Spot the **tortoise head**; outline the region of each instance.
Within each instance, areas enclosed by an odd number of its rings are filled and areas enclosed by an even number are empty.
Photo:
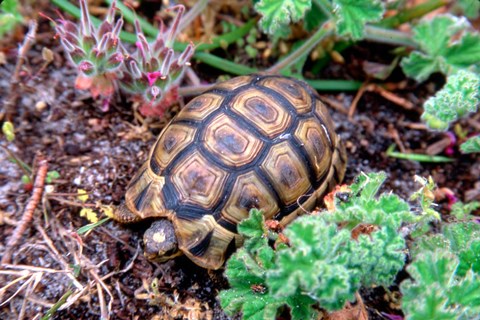
[[[162,262],[166,261],[175,257],[182,253],[178,247],[178,243],[173,224],[167,219],[159,219],[152,223],[151,227],[144,232],[144,247],[145,245],[144,253],[147,259]]]

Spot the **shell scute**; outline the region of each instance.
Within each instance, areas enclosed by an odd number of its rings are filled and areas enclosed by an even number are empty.
[[[188,145],[193,141],[195,130],[193,127],[182,124],[172,123],[162,132],[152,150],[150,157],[150,167],[155,174],[160,175],[162,172],[177,155]]]
[[[172,182],[179,195],[179,202],[198,206],[205,209],[212,209],[218,201],[223,193],[222,191],[227,177],[227,172],[209,161],[196,150],[195,152],[184,157],[181,161],[177,163],[171,174]]]
[[[240,125],[236,123],[233,119],[225,114],[219,114],[207,127],[204,135],[205,147],[215,156],[221,159],[224,164],[235,167],[240,167],[253,161],[258,155],[264,143],[252,133],[242,129]]]
[[[249,171],[249,172],[239,175],[235,181],[228,199],[222,211],[222,215],[227,217],[234,222],[237,223],[248,217],[249,211],[253,208],[262,209],[267,219],[272,218],[275,213],[279,211],[276,197],[268,187],[261,180],[258,174],[254,171]]]
[[[310,112],[312,109],[312,98],[309,92],[298,82],[291,79],[285,78],[272,78],[268,77],[258,83],[259,84],[266,87],[274,90],[280,94],[289,101],[299,114],[304,114]]]
[[[273,186],[277,191],[283,203],[289,205],[293,203],[310,189],[311,185],[309,179],[308,171],[305,166],[304,162],[294,150],[288,141],[284,141],[271,147],[267,156],[261,166],[268,176]]]
[[[322,178],[329,169],[331,161],[331,157],[333,150],[331,150],[330,142],[324,133],[320,123],[313,118],[309,118],[307,119],[302,119],[297,127],[295,131],[295,137],[302,142],[314,172],[316,181],[321,181]]]
[[[181,111],[176,118],[178,120],[193,120],[200,121],[205,119],[209,115],[221,106],[224,99],[223,95],[219,95],[214,93],[205,93],[191,100]]]
[[[252,89],[241,92],[231,100],[230,105],[232,110],[254,126],[264,135],[269,138],[272,139],[285,132],[285,130],[289,127],[293,120],[292,117],[282,104],[273,97],[258,89],[252,87]]]

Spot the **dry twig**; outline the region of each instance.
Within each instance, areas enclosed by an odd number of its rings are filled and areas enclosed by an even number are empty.
[[[43,156],[39,155],[38,158],[38,171],[35,180],[32,195],[25,209],[20,222],[14,231],[12,235],[8,241],[6,245],[6,249],[0,263],[2,265],[10,262],[14,250],[21,238],[23,234],[27,229],[31,222],[32,221],[34,212],[41,198],[43,192],[45,180],[47,174],[48,166],[48,162]]]
[[[371,84],[365,83],[358,91],[350,107],[348,114],[349,119],[352,119],[359,101],[363,95],[366,91],[375,92],[379,94],[386,99],[402,107],[407,110],[412,110],[414,107],[413,103],[404,98],[400,97],[393,93],[375,84]]]
[[[29,25],[29,30],[25,37],[23,44],[20,46],[19,51],[17,62],[14,72],[11,79],[11,83],[9,91],[9,95],[5,102],[4,107],[0,114],[0,119],[3,119],[6,115],[6,119],[10,121],[13,116],[15,108],[13,107],[15,106],[19,96],[19,92],[18,88],[20,81],[20,71],[22,67],[25,60],[26,54],[35,41],[36,34],[37,28],[37,21],[32,20]]]

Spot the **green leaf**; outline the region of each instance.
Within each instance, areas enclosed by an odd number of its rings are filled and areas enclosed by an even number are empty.
[[[364,28],[366,23],[379,21],[382,17],[385,10],[382,1],[376,0],[334,0],[335,11],[334,12],[337,22],[337,29],[339,34],[343,36],[349,36],[355,40],[359,40],[363,38],[364,34]]]
[[[47,183],[51,183],[52,181],[60,178],[61,177],[59,172],[55,170],[51,171],[49,171],[47,172],[46,181]]]
[[[455,35],[458,32],[468,27],[468,22],[466,21],[450,15],[444,15],[442,16],[437,16],[433,19],[428,20],[424,20],[413,29],[413,38],[420,46],[422,50],[430,56],[442,55],[448,46],[451,37]]]
[[[350,255],[349,253],[350,264],[353,268],[357,267],[358,271],[361,276],[361,284],[367,286],[374,284],[388,286],[392,283],[396,275],[403,267],[405,263],[406,257],[405,253],[406,247],[405,239],[398,233],[395,228],[385,227],[369,235],[360,235],[357,240],[350,242]]]
[[[421,117],[431,129],[442,130],[446,130],[451,122],[455,121],[469,113],[475,112],[480,104],[480,77],[469,71],[462,70],[448,77],[445,86],[432,97],[427,100],[424,105],[424,112]]]
[[[242,220],[238,225],[238,232],[243,235],[249,238],[260,237],[264,237],[267,232],[264,225],[264,219],[262,211],[255,209],[251,209],[249,214],[249,218]]]
[[[416,244],[416,248],[412,250],[413,262],[406,268],[412,279],[402,282],[400,287],[403,298],[403,310],[407,319],[478,319],[480,315],[480,226],[473,222],[447,223],[443,228],[441,234],[421,238]]]
[[[411,276],[413,280],[407,280],[401,283],[401,291],[403,295],[402,306],[409,319],[453,319],[453,313],[445,308],[448,300],[443,290],[448,284],[458,262],[458,261],[453,255],[445,253],[441,251],[427,252],[418,256],[416,260],[407,267],[407,271]]]
[[[24,18],[23,17],[18,10],[18,0],[5,0],[2,2],[0,2],[0,37],[6,33],[10,31],[19,23],[23,22]]]
[[[351,278],[346,263],[346,252],[342,249],[350,239],[350,233],[346,230],[338,231],[335,224],[327,224],[315,216],[304,216],[291,223],[285,231],[286,236],[290,239],[291,249],[277,252],[276,268],[273,268],[267,272],[267,284],[273,295],[279,298],[293,295],[297,292],[309,292],[309,296],[320,302],[320,305],[328,310],[334,310],[342,308],[345,301],[354,299],[354,292],[359,288],[351,286]]]
[[[402,282],[400,288],[403,295],[402,306],[407,319],[477,319],[480,315],[480,280],[477,274],[468,273],[466,277],[459,278],[454,276],[454,270],[458,263],[456,257],[449,253],[438,250],[434,252],[425,252],[414,261],[407,269],[413,279]]]
[[[7,141],[12,142],[15,138],[15,131],[13,123],[9,121],[5,121],[2,126],[2,131],[5,136],[7,140]]]
[[[456,274],[460,276],[465,276],[470,269],[476,274],[480,275],[480,237],[477,239],[470,242],[467,248],[459,253],[460,264],[459,265]]]
[[[480,202],[478,201],[473,201],[468,203],[464,203],[460,201],[458,201],[452,205],[450,214],[459,220],[470,219],[476,218],[470,215],[476,210],[480,208]]]
[[[460,222],[458,223],[447,224],[443,227],[442,232],[444,235],[450,242],[451,251],[455,253],[459,253],[463,249],[467,248],[472,238],[473,239],[480,239],[480,225],[475,222]]]
[[[351,192],[357,193],[361,192],[362,198],[366,200],[372,199],[376,194],[386,179],[386,172],[379,172],[377,173],[360,174],[356,179],[355,183],[350,186]]]
[[[463,11],[465,16],[470,19],[473,19],[477,18],[480,14],[480,1],[476,0],[457,0],[456,2],[456,6],[460,7]]]
[[[417,51],[413,51],[409,57],[403,59],[401,63],[402,68],[404,72],[408,77],[416,79],[418,81],[422,81],[428,78],[432,74],[441,70],[440,65],[440,61],[437,61],[437,59]]]
[[[88,232],[110,220],[109,216],[95,223],[91,223],[81,227],[77,230],[77,234],[80,235],[86,234]]]
[[[306,31],[312,31],[319,27],[322,24],[328,19],[328,17],[318,6],[316,2],[313,2],[312,5],[311,10],[307,11],[306,15],[305,16],[304,27]]]
[[[460,148],[463,153],[469,153],[480,152],[480,135],[478,135],[470,138],[461,145]]]
[[[277,38],[286,36],[290,33],[289,24],[300,21],[304,18],[306,13],[311,7],[311,0],[259,0],[254,6],[255,10],[262,15],[262,17],[259,22],[261,29],[266,33]]]
[[[65,304],[68,298],[69,297],[73,294],[73,290],[68,290],[43,316],[41,319],[42,320],[48,320],[52,318],[55,313],[61,306]]]
[[[467,31],[459,41],[455,41],[455,44],[447,47],[445,50],[445,56],[447,63],[457,68],[467,68],[471,65],[478,65],[480,62],[480,34],[476,33],[468,33]]]
[[[438,15],[429,20],[424,20],[413,29],[413,38],[420,47],[422,52],[418,51],[414,51],[410,56],[402,60],[401,66],[406,75],[419,81],[423,81],[429,77],[433,72],[441,72],[447,75],[452,74],[462,69],[466,69],[473,65],[480,65],[480,35],[475,32],[467,20],[450,15]]]

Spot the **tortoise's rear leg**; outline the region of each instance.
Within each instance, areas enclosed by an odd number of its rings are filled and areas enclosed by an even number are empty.
[[[115,208],[112,218],[117,221],[121,223],[132,223],[142,220],[140,219],[142,218],[137,215],[136,215],[126,206],[124,202],[122,202],[119,206]]]

